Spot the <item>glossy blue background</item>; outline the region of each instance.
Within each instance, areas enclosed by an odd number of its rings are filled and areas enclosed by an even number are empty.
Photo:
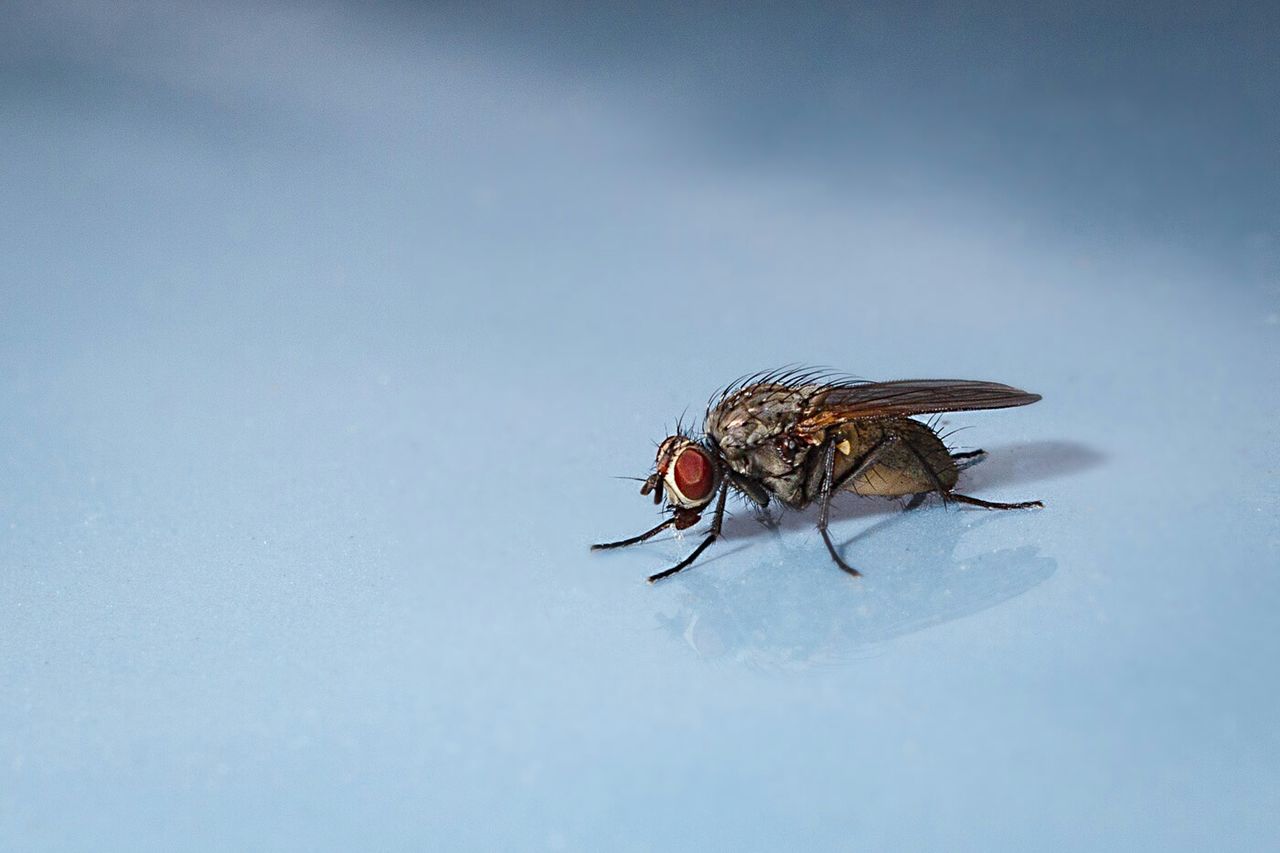
[[[458,6],[31,2],[5,6],[0,102],[0,849],[43,849],[1273,849],[1280,844],[1280,742],[1276,680],[1280,599],[1280,119],[1274,7],[1088,6],[1035,16],[998,6],[744,7],[737,12]],[[686,554],[691,536],[600,556],[585,545],[652,525],[654,508],[614,475],[644,475],[666,427],[740,373],[800,360],[874,377],[953,376],[1007,381],[1045,395],[1030,409],[948,416],[958,444],[992,451],[962,487],[990,499],[1044,498],[1045,512],[998,514],[845,498],[833,528],[864,580],[834,570],[806,512],[770,532],[739,506],[721,543],[692,571],[652,588],[643,579]]]

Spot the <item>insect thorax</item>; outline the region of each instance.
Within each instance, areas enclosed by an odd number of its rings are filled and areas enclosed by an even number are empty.
[[[956,483],[956,469],[945,446],[928,426],[908,418],[880,418],[849,422],[797,440],[794,429],[809,414],[822,389],[813,385],[798,388],[775,385],[754,385],[727,396],[708,412],[706,430],[728,467],[739,476],[755,480],[785,504],[799,509],[817,498],[823,474],[822,441],[835,441],[834,476],[837,482],[883,439],[892,436],[897,443],[883,449],[881,461],[868,471],[844,484],[843,488],[865,495],[898,496],[930,491],[938,485],[951,489]]]
[[[805,489],[811,447],[791,441],[790,434],[804,412],[812,389],[770,385],[755,385],[741,390],[723,399],[709,411],[705,431],[719,450],[726,465],[738,475],[760,481],[769,491],[785,503],[794,506],[803,506],[807,501]]]

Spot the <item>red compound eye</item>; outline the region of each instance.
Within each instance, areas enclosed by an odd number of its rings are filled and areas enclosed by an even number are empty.
[[[696,501],[706,498],[711,492],[713,485],[712,467],[704,453],[691,447],[680,453],[675,463],[675,483],[681,493],[689,500]]]

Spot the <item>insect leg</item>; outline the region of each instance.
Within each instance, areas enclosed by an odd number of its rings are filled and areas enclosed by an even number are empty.
[[[834,478],[835,443],[828,440],[824,456],[824,473],[820,497],[820,511],[818,527],[833,561],[844,571],[854,576],[860,576],[860,572],[847,564],[839,555],[830,537],[828,530],[830,507],[833,492],[849,480],[855,478],[871,468],[877,461],[884,449],[897,439],[894,435],[884,437],[869,450],[856,465],[837,482],[833,482]]]
[[[946,490],[940,481],[937,474],[911,442],[906,440],[905,444],[908,449],[917,459],[928,474],[936,489],[943,499],[944,504],[949,500],[990,509],[1014,509],[1043,508],[1043,503],[1039,500],[1013,503],[992,502]]]
[[[917,449],[911,441],[903,439],[903,442],[910,453],[915,457],[927,474],[935,489],[940,495],[945,505],[951,495],[943,485],[937,473],[925,458],[923,454]]]
[[[952,492],[949,494],[949,498],[958,502],[989,509],[1009,510],[1016,509],[1043,508],[1043,503],[1038,500],[1011,503],[999,502],[993,502]]]
[[[956,464],[957,471],[962,471],[977,464],[983,460],[987,454],[985,450],[978,450],[951,454],[951,458]]]
[[[709,534],[697,548],[687,557],[675,566],[647,578],[650,584],[681,571],[691,565],[704,550],[719,537],[721,530],[725,509],[728,490],[728,482],[721,485],[714,516]]]
[[[670,526],[676,522],[676,517],[672,516],[653,528],[639,535],[623,540],[607,543],[594,544],[590,546],[590,550],[602,550],[623,547],[642,542],[650,538],[667,527]]]

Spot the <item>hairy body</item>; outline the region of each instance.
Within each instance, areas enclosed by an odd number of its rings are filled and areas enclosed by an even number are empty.
[[[1039,400],[1039,396],[999,383],[963,380],[906,380],[878,383],[847,379],[820,372],[785,369],[746,377],[723,389],[708,405],[702,439],[680,432],[664,440],[659,447],[654,469],[641,491],[661,503],[665,491],[671,517],[649,531],[625,540],[592,546],[596,549],[620,547],[644,541],[667,527],[686,529],[699,521],[704,510],[715,500],[715,514],[709,535],[690,556],[676,566],[649,578],[652,582],[684,569],[720,535],[726,496],[732,488],[763,508],[773,498],[796,510],[818,502],[820,509],[818,526],[834,563],[852,575],[860,574],[841,558],[828,533],[831,496],[840,489],[867,496],[912,497],[912,507],[933,491],[948,500],[989,509],[1021,509],[1041,506],[1040,502],[999,503],[956,493],[960,460],[982,453],[952,454],[932,428],[911,415],[1024,406]]]

